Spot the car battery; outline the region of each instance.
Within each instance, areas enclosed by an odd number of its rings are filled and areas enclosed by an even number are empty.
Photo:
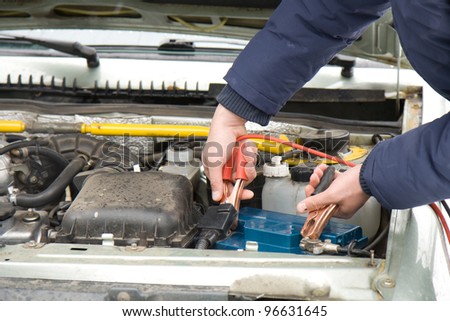
[[[300,232],[306,220],[305,217],[289,214],[280,213],[254,208],[246,207],[239,210],[239,219],[237,228],[232,232],[228,238],[218,241],[215,245],[215,249],[236,250],[246,250],[248,244],[254,245],[253,250],[257,247],[258,252],[273,252],[303,254],[310,254],[300,249],[299,243],[302,238]],[[332,243],[337,244],[343,247],[355,240],[357,248],[363,247],[367,242],[367,237],[363,235],[362,227],[358,226],[330,221],[319,238],[323,241],[327,239]]]

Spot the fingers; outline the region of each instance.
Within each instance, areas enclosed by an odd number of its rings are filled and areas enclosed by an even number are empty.
[[[240,199],[241,200],[248,200],[253,198],[254,196],[254,192],[250,190],[246,189],[245,188],[242,192]],[[228,192],[226,196],[229,196],[231,193],[234,187],[232,183],[227,183],[226,189],[223,190],[229,191]]]
[[[212,197],[214,201],[220,201],[224,193],[223,188],[222,169],[224,165],[225,161],[225,156],[222,148],[219,144],[212,142],[207,142],[204,147],[202,155],[202,161],[204,165],[205,174],[209,178],[211,186],[212,192]]]
[[[224,194],[222,175],[222,169],[221,167],[219,168],[210,168],[209,171],[209,175],[212,193],[212,199],[217,202],[219,202],[222,198]]]
[[[308,197],[297,205],[297,212],[302,213],[315,210],[321,208],[334,202],[330,201],[331,198],[329,194],[331,194],[326,191],[316,195]]]
[[[327,167],[328,166],[324,164],[320,164],[320,165],[316,167],[310,177],[310,181],[306,188],[305,189],[306,196],[308,197],[314,192],[315,188],[319,183],[321,178],[322,178],[323,174]]]
[[[245,163],[246,161],[245,168],[245,173],[247,177],[245,184],[246,187],[249,184],[256,178],[257,174],[255,166],[256,166],[257,158],[257,148],[255,144],[251,141],[245,140],[247,141],[242,142],[241,145],[241,150],[244,157]]]
[[[309,183],[305,188],[305,193],[307,198],[308,197],[312,194],[319,183],[321,178],[323,177],[324,172],[328,166],[325,164],[321,164],[316,167],[311,175]],[[335,179],[340,174],[339,172],[335,172]]]
[[[223,195],[223,181],[222,170],[226,162],[231,156],[232,148],[235,144],[237,137],[246,134],[245,124],[245,120],[234,114],[221,105],[218,105],[211,123],[209,136],[202,153],[202,160],[206,176],[209,178],[211,185],[213,201],[220,201]]]
[[[312,196],[310,195],[314,192],[315,188],[309,184],[309,186],[308,184],[305,188],[305,196],[307,197]]]
[[[250,190],[244,189],[242,193],[241,200],[248,200],[253,198],[254,196],[254,192]]]
[[[335,215],[335,217],[348,218],[352,216],[358,209],[362,207],[369,198],[369,196],[363,192],[359,182],[359,176],[361,165],[357,165],[343,173],[336,175],[334,180],[328,189],[323,192],[313,196],[308,197],[296,206],[299,213],[316,210],[324,206],[332,204],[337,204],[339,207],[338,211]]]
[[[327,205],[332,204],[330,201],[330,195],[328,190],[314,196],[310,196],[315,190],[324,174],[324,173],[328,166],[325,164],[321,164],[316,167],[311,175],[309,183],[305,188],[306,199],[302,202],[297,205],[297,212],[302,213],[309,211],[315,210]],[[335,180],[339,173],[335,172]]]

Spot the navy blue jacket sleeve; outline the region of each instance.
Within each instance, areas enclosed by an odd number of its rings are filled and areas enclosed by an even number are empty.
[[[409,61],[414,68],[430,85],[434,89],[444,97],[450,99],[450,0],[391,0],[395,27],[399,35],[402,46]]]
[[[235,62],[225,77],[228,84],[218,97],[218,101],[234,113],[246,119],[266,125],[292,95],[314,76],[316,72],[337,53],[360,36],[367,26],[381,16],[391,3],[396,28],[406,54],[414,68],[429,84],[446,98],[450,98],[450,4],[449,0],[387,0],[285,0],[278,7],[264,28],[252,40]],[[360,178],[361,185],[368,194],[374,195],[385,208],[407,208],[450,197],[450,114],[431,123],[381,144],[372,151],[364,163]]]
[[[275,115],[292,95],[314,76],[320,68],[326,64],[339,52],[359,37],[366,27],[379,18],[390,5],[389,1],[377,0],[341,0],[337,1],[323,0],[284,0],[274,12],[264,28],[252,39],[236,60],[225,77],[229,87],[216,99],[228,109],[245,119],[257,122],[263,125],[267,124],[271,116]]]
[[[364,164],[364,168],[361,173],[361,178],[372,194],[384,207],[399,209],[408,208],[450,198],[450,113],[432,122],[389,140],[379,143],[368,156]]]
[[[450,198],[450,113],[441,118],[379,145],[370,154],[363,165],[360,176],[361,186],[365,192],[374,196],[384,207],[400,209],[413,207],[444,199]],[[450,99],[450,0],[428,0],[424,1],[392,0],[392,9],[396,28],[407,57],[414,68],[436,91],[446,98]],[[424,108],[433,108],[433,106],[424,106]]]

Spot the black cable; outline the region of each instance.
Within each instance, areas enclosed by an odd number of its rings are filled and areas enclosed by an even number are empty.
[[[152,168],[151,170],[154,171],[158,171],[161,166],[165,160],[167,155],[167,153],[168,147],[162,154],[162,156],[160,158],[155,164]]]
[[[9,144],[1,148],[0,149],[0,155],[2,155],[11,151],[12,150],[25,147],[32,146],[44,146],[48,144],[48,142],[47,141],[39,140],[31,140],[29,141],[19,141],[12,143]]]
[[[384,217],[384,222],[385,220],[386,224],[382,231],[375,237],[370,244],[366,245],[363,249],[368,251],[372,249],[376,246],[384,239],[387,234],[389,230],[389,223],[390,219],[391,211],[384,208],[383,207],[381,212]]]
[[[384,140],[384,138],[379,134],[374,134],[371,139],[374,144],[378,144],[380,142]]]
[[[369,244],[365,247],[362,249],[368,251],[372,249],[385,237],[389,230],[389,225],[386,225],[385,227],[377,237]]]
[[[449,217],[450,217],[450,208],[448,204],[445,200],[442,200],[441,203],[445,209]]]
[[[7,134],[5,135],[7,143],[12,143],[18,141],[22,141],[28,138],[22,135],[12,134]]]
[[[350,251],[350,255],[352,256],[365,257],[370,257],[371,255],[372,254],[368,251],[363,250],[359,249],[353,249]]]
[[[287,152],[282,155],[282,161],[284,161],[288,159],[292,158],[296,155],[305,153],[303,151],[295,149],[294,149],[292,150],[291,150]]]
[[[59,221],[57,217],[55,217],[56,213],[62,210],[66,210],[71,204],[73,202],[68,202],[64,201],[59,203],[54,207],[51,209],[48,215],[49,220],[51,225],[54,226],[59,226],[61,222]]]
[[[373,143],[376,144],[380,142],[386,140],[380,135],[388,135],[392,137],[392,138],[398,136],[394,133],[388,132],[381,132],[373,135],[371,140],[372,140]]]
[[[342,254],[346,254],[349,256],[366,257],[370,257],[371,255],[370,251],[368,251],[364,249],[355,249],[357,242],[354,240],[350,242],[348,246],[344,247],[340,247],[338,250],[338,252]]]
[[[64,201],[59,203],[51,209],[48,215],[49,218],[54,218],[55,215],[58,211],[63,210],[68,208],[71,203],[71,202]]]

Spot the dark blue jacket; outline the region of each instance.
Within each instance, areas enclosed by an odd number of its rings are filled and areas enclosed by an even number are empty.
[[[266,125],[271,117],[276,114],[292,95],[316,74],[318,70],[340,51],[357,39],[369,25],[383,15],[388,8],[392,7],[395,25],[405,53],[414,69],[440,94],[450,100],[450,0],[394,0],[390,1],[372,0],[284,0],[276,9],[263,30],[257,33],[237,59],[225,77],[228,84],[218,97],[218,101],[228,109],[245,119]],[[450,197],[450,114],[438,120],[380,144],[370,154],[364,164],[360,179],[364,190],[374,196],[387,208],[406,208]]]

